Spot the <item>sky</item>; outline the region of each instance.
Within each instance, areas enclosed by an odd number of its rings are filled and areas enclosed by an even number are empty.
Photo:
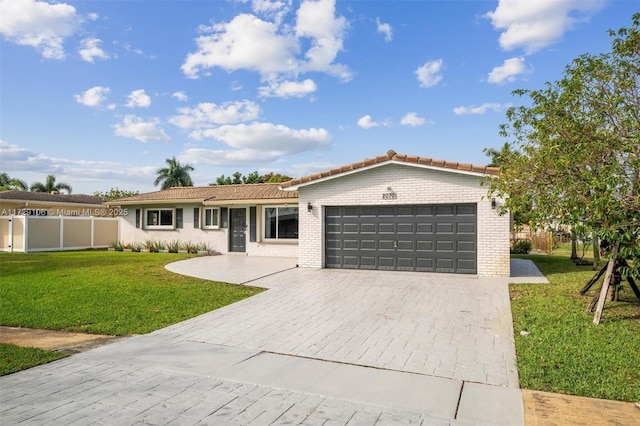
[[[508,107],[528,103],[511,93],[517,89],[543,89],[546,82],[561,80],[564,68],[580,55],[605,53],[612,49],[608,30],[631,26],[632,15],[640,10],[640,0],[230,0],[116,0],[70,1],[0,0],[0,170],[31,185],[53,174],[58,182],[70,183],[74,193],[108,192],[112,188],[143,193],[158,190],[153,184],[158,169],[172,156],[195,169],[191,174],[195,185],[208,185],[221,175],[275,172],[298,177],[395,151],[403,154],[482,165],[490,161],[482,149],[499,147],[507,141],[498,135]]]

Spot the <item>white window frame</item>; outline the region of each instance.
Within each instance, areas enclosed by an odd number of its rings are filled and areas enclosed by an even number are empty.
[[[144,229],[168,229],[172,230],[175,229],[176,221],[176,208],[164,208],[158,207],[156,208],[150,208],[144,209],[143,222],[144,220]],[[149,213],[149,212],[158,211],[158,216],[159,222],[162,215],[161,211],[171,211],[171,217],[172,221],[171,225],[150,225],[148,222],[148,217]]]
[[[263,241],[272,242],[279,241],[283,242],[292,241],[298,241],[299,237],[299,229],[300,225],[299,218],[299,213],[300,211],[298,205],[267,205],[263,207],[261,216],[262,220],[261,227],[261,233]],[[298,238],[281,238],[278,236],[279,210],[281,208],[294,208],[298,210]],[[267,235],[266,228],[269,224],[266,215],[268,208],[276,208],[276,238],[268,238]]]
[[[201,214],[201,223],[202,229],[220,229],[220,221],[221,219],[220,214],[221,216],[220,210],[222,210],[218,207],[202,207]],[[206,225],[207,213],[209,211],[216,211],[216,223],[213,225]]]

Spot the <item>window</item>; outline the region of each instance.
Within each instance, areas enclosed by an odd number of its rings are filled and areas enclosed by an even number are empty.
[[[155,229],[174,229],[174,209],[146,209],[145,212],[145,227]]]
[[[219,221],[219,217],[220,217],[218,208],[204,208],[203,211],[204,218],[203,219],[203,227],[210,229],[218,229],[220,225]]]
[[[298,239],[298,207],[265,207],[264,212],[264,239]]]

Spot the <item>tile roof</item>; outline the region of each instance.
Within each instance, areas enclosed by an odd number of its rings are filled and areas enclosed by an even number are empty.
[[[133,204],[137,202],[169,201],[231,201],[269,199],[275,199],[298,198],[297,192],[286,192],[279,189],[280,184],[259,184],[220,185],[193,187],[176,187],[164,190],[142,194],[110,201],[109,204],[116,204],[120,203]]]
[[[54,194],[42,192],[35,192],[15,190],[0,191],[0,200],[25,201],[52,202],[62,203],[91,204],[102,205],[105,200],[101,197],[82,194]]]
[[[416,164],[455,171],[459,171],[475,173],[487,175],[499,175],[499,168],[460,163],[434,159],[426,157],[410,156],[402,154],[397,154],[394,150],[389,150],[386,154],[318,173],[295,179],[282,183],[280,187],[285,188],[299,185],[325,178],[339,175],[343,173],[354,171],[358,169],[367,167],[387,162],[399,162],[411,164]]]

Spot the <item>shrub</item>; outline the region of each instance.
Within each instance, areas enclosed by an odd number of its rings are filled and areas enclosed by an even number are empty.
[[[173,241],[168,242],[166,246],[167,250],[171,253],[177,253],[181,245],[180,245],[179,241],[175,240],[171,240]]]
[[[527,254],[531,251],[531,247],[532,247],[531,241],[527,240],[516,240],[513,245],[511,252],[515,254]]]
[[[110,243],[109,247],[117,251],[122,251],[123,249],[123,245],[121,241],[117,240]]]

